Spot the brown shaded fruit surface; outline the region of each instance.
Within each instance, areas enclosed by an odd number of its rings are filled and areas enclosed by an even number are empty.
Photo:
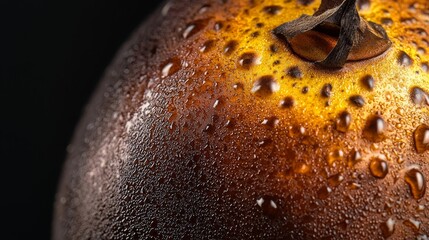
[[[424,238],[429,231],[428,204],[425,181],[429,175],[429,127],[429,78],[428,67],[429,35],[429,4],[425,1],[360,1],[360,14],[366,19],[383,25],[393,43],[392,48],[379,57],[359,62],[349,62],[340,70],[324,70],[295,56],[284,42],[271,33],[272,29],[303,14],[313,14],[320,1],[247,0],[227,1],[216,0],[194,1],[168,1],[144,23],[124,46],[106,73],[86,110],[72,142],[57,196],[53,226],[53,239],[384,239]]]

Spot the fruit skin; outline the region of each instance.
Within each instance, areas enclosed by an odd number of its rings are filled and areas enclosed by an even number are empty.
[[[427,20],[428,3],[421,0],[411,9],[409,1],[394,2],[372,1],[370,9],[361,12],[364,18],[380,23],[387,15],[391,17],[393,24],[385,27],[393,43],[392,49],[382,56],[363,62],[349,63],[339,71],[322,70],[294,56],[282,41],[269,32],[281,23],[295,19],[304,13],[311,14],[318,5],[317,1],[305,6],[293,1],[193,1],[168,2],[142,25],[124,46],[106,73],[86,110],[72,142],[57,196],[53,225],[53,239],[265,239],[381,239],[389,234],[391,239],[413,238],[429,231],[427,203],[427,195],[415,200],[404,178],[407,169],[417,167],[426,177],[428,153],[416,153],[412,134],[421,123],[429,124],[428,107],[415,105],[410,98],[410,90],[416,86],[429,91],[429,76],[422,66],[429,61],[427,54],[421,54],[421,48],[428,53]],[[388,162],[388,174],[380,179],[371,175],[368,164],[375,159]],[[352,120],[346,132],[336,130],[337,117],[345,111],[349,112]],[[381,135],[373,136],[364,129],[375,129],[369,119],[383,118],[386,124]],[[372,92],[360,81],[369,74],[376,80]],[[349,98],[359,94],[366,100],[363,107],[352,105]],[[396,223],[391,234],[384,225],[391,218]],[[252,62],[240,57],[247,53],[254,53],[256,57]],[[293,97],[293,104],[279,105],[287,97]],[[327,83],[332,87],[329,95],[321,93]],[[401,61],[402,51],[407,53],[412,61]],[[409,219],[422,222],[417,231]],[[298,67],[302,74],[290,73],[292,67]],[[383,13],[390,6],[391,14]]]

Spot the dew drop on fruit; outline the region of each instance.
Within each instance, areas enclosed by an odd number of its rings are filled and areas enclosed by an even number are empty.
[[[277,5],[273,5],[271,6],[267,6],[263,8],[263,10],[266,14],[273,15],[277,15],[281,12],[282,8],[282,7]]]
[[[409,187],[411,192],[414,199],[420,199],[424,196],[426,189],[426,184],[424,176],[418,169],[412,168],[405,173],[405,180]]]
[[[383,178],[387,175],[388,171],[388,165],[387,161],[384,160],[377,157],[372,159],[369,164],[369,168],[370,172],[374,177],[379,178]]]
[[[357,2],[357,6],[359,10],[363,11],[371,9],[370,8],[371,4],[370,0],[358,0]]]
[[[393,218],[389,218],[388,220],[380,224],[381,232],[382,230],[383,237],[387,238],[393,235],[393,234],[395,230],[395,226],[396,222]]]
[[[359,95],[354,95],[349,98],[349,99],[352,104],[357,107],[363,107],[365,105],[365,101],[363,97]]]
[[[343,161],[344,157],[344,153],[343,150],[339,149],[336,149],[328,153],[328,158],[327,156],[328,164],[331,166],[333,166],[335,162],[339,162]]]
[[[298,3],[304,6],[307,6],[313,3],[315,1],[313,0],[298,0]]]
[[[185,40],[186,39],[194,35],[199,32],[207,26],[208,22],[208,20],[206,19],[200,19],[202,20],[197,20],[191,23],[186,26],[184,32],[183,30],[182,36]]]
[[[328,183],[330,187],[336,187],[338,186],[343,182],[344,178],[341,174],[336,174],[328,178]]]
[[[223,23],[221,22],[216,22],[214,25],[214,29],[216,32],[220,31],[223,27]]]
[[[382,17],[380,21],[381,23],[382,24],[387,26],[391,26],[393,24],[393,20],[391,18],[387,17],[383,18]]]
[[[318,198],[324,200],[322,199],[327,199],[332,191],[332,189],[331,188],[327,186],[324,186],[320,188],[317,193]]]
[[[429,71],[429,64],[427,63],[422,63],[421,67],[424,72],[428,73]]]
[[[199,9],[198,13],[201,14],[202,14],[206,12],[210,9],[211,6],[209,4],[205,4]]]
[[[281,109],[282,108],[290,108],[294,106],[295,105],[295,101],[293,97],[289,96],[288,96],[284,98],[280,101],[279,105]]]
[[[401,51],[398,56],[398,63],[402,66],[407,67],[412,65],[413,63],[413,61],[410,56],[406,53],[402,51]]]
[[[367,90],[372,91],[374,89],[375,85],[375,80],[371,75],[367,75],[361,79],[361,83]]]
[[[271,196],[262,196],[256,200],[257,206],[261,209],[263,214],[269,217],[275,217],[280,215],[280,211],[279,206],[277,202],[277,199]]]
[[[235,51],[238,46],[238,42],[234,40],[229,41],[225,46],[224,49],[224,54],[229,55],[233,52]]]
[[[350,154],[348,163],[349,167],[353,167],[356,164],[362,160],[362,155],[360,151],[356,149],[353,149]]]
[[[417,87],[413,87],[411,90],[410,94],[411,96],[411,100],[412,100],[414,104],[421,106],[425,106],[429,105],[429,94],[421,88]]]
[[[252,66],[260,64],[260,60],[256,54],[257,53],[249,52],[241,55],[238,60],[238,64],[243,68],[249,70]]]
[[[263,120],[261,124],[269,128],[275,128],[279,123],[279,119],[277,117],[273,116],[272,117],[266,118]]]
[[[332,85],[330,84],[326,84],[322,87],[321,94],[322,96],[326,98],[329,98],[331,95],[332,89]]]
[[[416,231],[416,232],[420,230],[421,222],[417,220],[413,219],[409,218],[411,219],[408,219],[404,221],[404,225],[408,226],[409,227],[415,231]]]
[[[254,84],[251,90],[251,92],[260,97],[266,97],[278,91],[280,87],[278,83],[276,81],[273,76],[269,75],[267,75],[259,78]]]
[[[419,126],[418,126],[416,130],[414,132],[414,140],[415,146],[417,153],[421,154],[428,150],[429,150],[429,126],[423,124]]]
[[[207,41],[203,43],[203,45],[199,48],[200,52],[204,52],[203,53],[210,51],[213,47],[215,42],[214,40],[207,40]]]
[[[336,130],[344,133],[347,132],[350,126],[352,120],[350,112],[344,111],[340,113],[335,122]]]
[[[287,75],[293,78],[297,78],[300,79],[304,76],[303,75],[300,69],[298,68],[300,67],[295,66],[294,67],[290,67],[287,71]]]
[[[164,64],[162,65],[161,74],[163,78],[170,76],[177,72],[181,69],[181,63],[180,59],[176,58],[173,58],[169,60]]]
[[[368,140],[375,142],[380,142],[384,140],[386,136],[385,135],[387,128],[386,123],[382,117],[378,115],[374,115],[374,116],[369,117],[366,122],[366,124],[363,131],[363,137],[367,139]]]

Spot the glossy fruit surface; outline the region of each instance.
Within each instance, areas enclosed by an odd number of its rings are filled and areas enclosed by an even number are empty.
[[[123,48],[106,74],[87,109],[72,143],[57,197],[53,235],[54,239],[309,239],[405,239],[422,238],[429,232],[428,205],[426,190],[426,178],[429,173],[429,95],[428,50],[429,3],[425,0],[415,1],[359,1],[361,17],[383,25],[392,42],[392,47],[382,55],[365,61],[349,62],[340,70],[323,69],[296,56],[284,41],[273,35],[272,29],[303,14],[313,14],[320,1],[248,0],[176,1],[168,2],[139,28]]]

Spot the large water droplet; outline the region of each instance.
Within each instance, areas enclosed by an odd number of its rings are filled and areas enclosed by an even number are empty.
[[[352,120],[351,115],[351,114],[346,111],[344,111],[340,113],[335,122],[336,129],[339,131],[344,133],[347,132],[350,126]]]
[[[202,53],[210,51],[213,47],[215,43],[215,41],[213,40],[207,40],[207,41],[203,43],[204,44],[200,47],[199,51],[200,49],[200,52],[204,52]]]
[[[424,176],[418,169],[413,168],[409,170],[408,170],[405,175],[405,180],[409,187],[412,194],[415,199],[420,199],[424,196],[426,188],[426,184]]]
[[[202,19],[194,21],[192,23],[188,24],[182,34],[183,38],[186,39],[194,35],[206,27],[208,23],[208,20],[206,19]]]
[[[271,6],[267,6],[263,8],[263,11],[268,14],[271,15],[277,15],[281,12],[282,8],[281,6],[273,5]]]
[[[330,84],[324,84],[323,88],[322,86],[321,95],[324,97],[329,98],[331,95],[332,89],[332,85]]]
[[[365,101],[363,97],[359,95],[354,95],[349,98],[349,99],[352,104],[357,107],[363,107],[365,105]]]
[[[317,193],[319,199],[327,199],[332,191],[332,189],[331,188],[327,186],[324,186],[320,188]]]
[[[176,58],[172,58],[165,62],[162,66],[161,72],[161,76],[164,78],[168,76],[170,76],[177,72],[181,69],[181,63],[180,59]]]
[[[417,153],[421,154],[428,150],[429,150],[429,126],[423,124],[419,126],[418,126],[414,133],[414,140],[415,146]]]
[[[374,142],[379,142],[383,141],[386,137],[385,134],[387,130],[387,126],[386,123],[383,118],[379,115],[375,115],[370,117],[369,117],[364,128],[363,133],[364,138]]]
[[[254,84],[252,89],[251,92],[260,97],[266,97],[278,91],[280,87],[278,83],[276,81],[273,76],[267,75],[268,76],[263,76],[257,80]]]
[[[249,52],[241,55],[238,61],[239,66],[240,66],[245,69],[249,70],[252,66],[260,64],[260,60],[257,56],[256,53],[250,52]]]
[[[368,75],[366,76],[361,79],[361,83],[367,90],[372,91],[374,89],[375,85],[375,79],[370,75]]]
[[[287,75],[293,78],[297,78],[301,79],[303,76],[303,75],[300,69],[298,68],[300,67],[295,66],[290,68],[287,71]]]
[[[429,105],[429,94],[421,88],[417,87],[413,87],[411,90],[410,95],[411,95],[411,99],[415,105],[425,106]]]
[[[379,158],[375,158],[371,160],[369,164],[369,168],[372,175],[377,178],[383,178],[387,175],[388,171],[388,165],[387,161],[384,160]]]
[[[342,181],[343,183],[344,177],[340,174],[336,174],[328,178],[328,184],[332,187],[336,187],[340,185],[341,183]]]
[[[328,160],[328,164],[331,166],[333,166],[335,162],[339,162],[343,160],[344,156],[344,154],[343,150],[339,149],[332,150],[334,151],[329,152],[327,160]]]
[[[389,218],[386,222],[381,223],[380,226],[383,235],[386,239],[387,238],[394,234],[395,228],[395,222],[396,222],[393,218]]]
[[[413,219],[408,219],[404,221],[404,225],[405,225],[411,228],[415,231],[418,232],[420,228],[421,224],[421,222],[417,220]]]
[[[229,41],[225,46],[224,49],[224,53],[225,55],[229,55],[234,51],[235,51],[238,46],[238,42],[234,40]]]
[[[277,117],[273,116],[268,118],[267,118],[262,121],[262,124],[267,127],[269,128],[273,128],[277,126],[279,122],[279,119]]]
[[[284,98],[280,101],[279,106],[282,108],[290,108],[294,106],[295,105],[295,101],[293,97],[289,96]]]
[[[279,215],[280,215],[280,211],[279,207],[277,203],[277,199],[271,196],[262,196],[256,200],[257,204],[261,209],[264,215],[268,216],[269,217],[275,217]]]
[[[362,156],[360,151],[356,149],[353,149],[350,154],[348,163],[349,167],[353,167],[356,164],[362,160]]]
[[[413,63],[413,61],[410,56],[406,53],[402,51],[401,51],[398,56],[398,63],[402,66],[407,67],[412,65]]]

